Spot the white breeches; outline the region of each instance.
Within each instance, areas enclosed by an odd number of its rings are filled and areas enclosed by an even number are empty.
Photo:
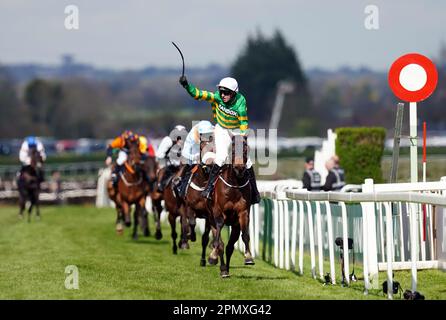
[[[186,139],[181,153],[182,157],[186,159],[188,164],[192,165],[198,163],[200,156],[200,146],[192,141]]]
[[[119,166],[123,165],[125,161],[126,161],[128,156],[127,157],[127,153],[121,150],[120,150],[118,154],[118,158],[117,158],[116,162]]]
[[[216,154],[215,163],[221,167],[228,159],[228,157],[232,143],[232,137],[236,135],[241,135],[234,130],[224,128],[217,124],[214,131],[215,141]],[[248,151],[246,166],[248,169],[251,168],[252,164]]]
[[[23,166],[27,166],[31,164],[31,157],[27,156],[22,159],[21,160]]]

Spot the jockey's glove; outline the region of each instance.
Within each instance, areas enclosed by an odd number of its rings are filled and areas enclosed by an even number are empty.
[[[186,76],[185,77],[184,75],[179,78],[179,83],[184,87],[185,87],[189,84],[188,83]]]

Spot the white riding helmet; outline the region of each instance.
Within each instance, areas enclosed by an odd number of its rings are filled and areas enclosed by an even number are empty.
[[[200,134],[203,134],[212,133],[214,129],[214,127],[211,122],[204,120],[199,122],[197,127]]]
[[[186,130],[185,126],[181,125],[176,125],[174,128],[174,130],[181,131]]]
[[[219,89],[219,87],[223,87],[235,92],[238,92],[238,84],[235,78],[227,77],[222,79],[221,80],[217,86]]]

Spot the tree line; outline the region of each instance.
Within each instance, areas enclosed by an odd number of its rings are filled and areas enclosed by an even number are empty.
[[[5,69],[0,67],[0,138],[22,137],[30,134],[60,138],[110,138],[126,128],[153,136],[165,135],[175,124],[181,123],[190,127],[193,120],[211,119],[210,107],[203,106],[204,102],[194,102],[179,85],[177,76],[130,77],[126,74],[111,81],[91,79],[84,77],[52,78],[35,78],[23,85],[15,82]],[[228,70],[228,74],[238,80],[241,93],[247,98],[250,128],[267,128],[272,115],[278,82],[285,80],[295,85],[293,91],[286,95],[282,116],[279,126],[279,136],[325,136],[327,129],[343,126],[380,126],[391,130],[394,126],[397,100],[388,88],[386,74],[345,70],[334,72],[312,72],[305,75],[296,51],[286,40],[279,30],[269,37],[258,31],[248,37],[246,43]],[[446,66],[438,66],[439,81],[436,92],[419,107],[419,119],[427,122],[430,129],[446,130],[443,107],[446,103]],[[215,90],[215,85],[223,74],[219,68],[219,73],[210,74],[206,77],[191,75],[190,81],[202,89]]]

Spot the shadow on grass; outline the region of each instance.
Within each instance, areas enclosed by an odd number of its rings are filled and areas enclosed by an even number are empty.
[[[238,279],[258,280],[286,280],[290,279],[288,277],[278,276],[267,276],[251,275],[253,276],[247,275],[234,275],[232,272],[231,277],[231,278]],[[232,267],[231,268],[232,270]]]
[[[154,238],[145,238],[141,237],[137,239],[139,240],[134,240],[129,237],[127,240],[127,243],[140,244],[160,245],[162,245],[170,244],[170,241],[166,239],[167,240],[157,240]]]

